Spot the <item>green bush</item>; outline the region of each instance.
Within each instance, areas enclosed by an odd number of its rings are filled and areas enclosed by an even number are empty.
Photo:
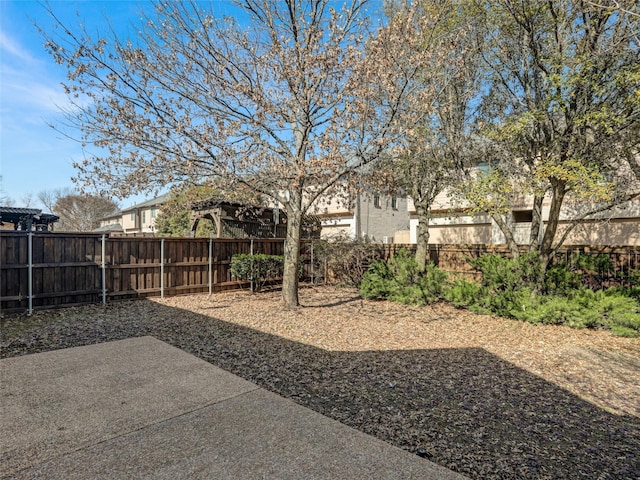
[[[401,250],[388,262],[377,260],[373,261],[368,271],[364,274],[360,289],[361,297],[369,299],[387,299],[405,304],[418,305],[424,305],[433,303],[443,298],[447,275],[432,264],[427,265],[424,270],[420,270],[413,256],[405,250]]]
[[[571,270],[567,265],[561,264],[555,264],[548,267],[545,278],[544,292],[548,294],[567,294],[572,291],[580,288],[581,284],[581,276],[576,272]]]
[[[578,300],[566,297],[554,296],[540,297],[538,303],[527,312],[522,314],[519,319],[533,323],[537,323],[557,325],[567,325],[576,328],[583,328],[587,326],[594,328],[597,326],[599,315],[594,311],[586,310],[584,304]]]
[[[575,290],[570,296],[540,296],[538,304],[524,319],[533,323],[560,324],[578,328],[608,329],[615,333],[623,333],[627,336],[640,336],[640,305],[637,301],[611,289],[597,292],[586,289]]]
[[[546,273],[545,293],[565,293],[580,287],[581,285],[589,288],[593,290],[598,289],[603,289],[605,280],[608,278],[608,274],[613,268],[612,260],[609,255],[601,254],[596,256],[585,254],[580,254],[566,260],[555,263],[549,266]]]
[[[463,278],[454,278],[445,290],[444,297],[450,303],[457,307],[465,307],[474,304],[481,288],[476,282],[469,281]]]
[[[369,268],[363,276],[360,286],[360,293],[363,298],[377,300],[388,299],[391,294],[393,276],[387,263],[383,260],[373,260]]]
[[[480,271],[483,280],[474,288],[463,281],[453,282],[444,296],[455,305],[466,304],[473,312],[490,313],[534,323],[565,325],[577,328],[610,329],[614,334],[628,336],[640,336],[640,287],[619,287],[595,291],[583,285],[602,285],[597,280],[610,261],[608,256],[589,257],[585,255],[579,257],[569,266],[562,264],[551,265],[546,272],[543,295],[535,294],[538,268],[535,255],[526,255],[514,260],[489,255],[485,255],[470,262]],[[590,272],[587,281],[583,280],[585,272]]]
[[[613,269],[613,264],[609,255],[601,254],[596,256],[584,254],[580,254],[573,262],[571,267],[580,274],[580,277],[583,285],[592,289],[596,289],[603,288],[603,284],[605,277],[605,273]]]
[[[563,325],[578,328],[607,329],[616,335],[635,337],[640,336],[640,286],[619,287],[595,291],[584,286],[581,280],[583,272],[588,268],[606,269],[605,257],[591,261],[578,259],[574,266],[559,264],[551,266],[547,271],[544,281],[543,295],[538,293],[537,284],[540,265],[535,255],[524,255],[515,260],[487,254],[470,262],[482,275],[480,282],[472,282],[460,277],[447,282],[447,274],[430,264],[424,271],[420,271],[413,257],[407,251],[401,251],[388,262],[375,259],[364,276],[360,289],[362,297],[372,299],[387,299],[407,304],[420,305],[429,304],[444,298],[456,307],[465,307],[475,312],[494,314],[533,323]]]
[[[481,280],[473,302],[469,304],[472,310],[483,313],[490,313],[515,318],[520,318],[533,307],[535,285],[539,276],[540,263],[536,254],[525,254],[514,260],[496,255],[485,254],[478,258],[470,260],[471,265],[482,274]]]
[[[517,289],[524,286],[533,287],[538,279],[540,271],[540,265],[537,254],[531,253],[522,255],[516,260],[496,255],[485,254],[478,258],[470,260],[470,264],[482,274],[482,279],[481,284],[485,287],[494,292]]]
[[[284,260],[282,256],[269,255],[263,254],[237,254],[232,257],[230,268],[232,277],[239,280],[252,282],[253,292],[260,291],[267,281],[282,277],[283,271]]]
[[[611,287],[608,291],[619,293],[620,295],[635,299],[636,301],[640,303],[640,286],[622,286],[620,287]]]

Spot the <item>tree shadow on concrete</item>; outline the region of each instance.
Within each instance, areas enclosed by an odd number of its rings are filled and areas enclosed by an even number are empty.
[[[614,415],[480,348],[436,349],[395,351],[331,352],[191,312],[152,303],[150,317],[125,325],[114,318],[101,321],[99,326],[90,320],[57,327],[58,348],[144,335],[151,335],[320,413],[409,451],[419,453],[432,461],[473,478],[528,479],[639,479],[640,475],[640,418]],[[23,353],[40,351],[38,336],[43,335],[51,343],[51,332],[42,330],[31,334]]]

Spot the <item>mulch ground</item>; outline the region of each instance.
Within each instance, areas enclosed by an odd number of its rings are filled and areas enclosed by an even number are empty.
[[[605,331],[578,330],[557,326],[539,326],[472,313],[443,304],[417,308],[385,302],[362,301],[354,290],[326,287],[301,289],[302,309],[284,310],[279,291],[257,294],[238,292],[131,301],[39,312],[31,317],[13,316],[2,319],[0,334],[1,357],[8,357],[149,334],[307,407],[472,478],[501,479],[640,479],[640,340],[614,337]]]

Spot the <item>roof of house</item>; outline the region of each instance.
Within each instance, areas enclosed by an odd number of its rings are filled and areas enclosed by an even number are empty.
[[[119,231],[123,231],[123,226],[117,223],[116,223],[114,224],[105,225],[92,230],[95,232],[102,232]]]
[[[152,199],[146,200],[142,202],[123,209],[118,211],[113,212],[108,215],[101,218],[101,220],[105,220],[121,216],[133,210],[149,207],[159,206],[166,202],[170,198],[170,193],[166,193]]]
[[[135,209],[150,207],[163,204],[170,198],[170,193],[166,193],[152,199],[143,201],[143,202],[136,204],[128,208],[123,209],[122,211],[125,212]]]

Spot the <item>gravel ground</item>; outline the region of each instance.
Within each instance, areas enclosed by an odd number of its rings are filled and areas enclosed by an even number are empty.
[[[307,407],[472,478],[485,479],[640,479],[640,340],[612,337],[608,332],[579,330],[556,326],[536,326],[494,317],[477,315],[442,304],[424,308],[360,300],[354,290],[326,287],[301,290],[302,309],[284,310],[278,291],[258,294],[238,292],[119,302],[104,307],[96,305],[38,312],[33,317],[13,316],[2,319],[0,334],[1,357],[7,357],[149,334]]]

